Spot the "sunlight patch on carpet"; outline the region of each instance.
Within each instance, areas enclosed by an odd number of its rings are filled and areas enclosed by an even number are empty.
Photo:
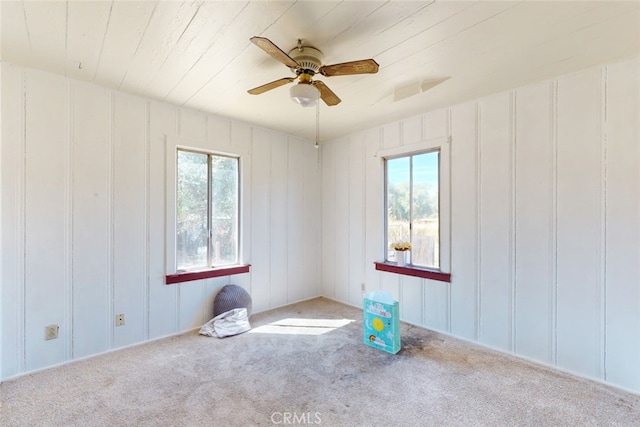
[[[320,335],[334,330],[340,327],[345,326],[355,321],[352,319],[321,319],[299,318],[287,318],[251,329],[249,333],[285,334],[294,335]]]

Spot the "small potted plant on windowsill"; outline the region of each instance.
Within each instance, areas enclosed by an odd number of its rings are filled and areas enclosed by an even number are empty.
[[[391,244],[391,248],[395,251],[396,262],[398,266],[405,266],[407,263],[407,255],[411,248],[411,242],[396,242]]]

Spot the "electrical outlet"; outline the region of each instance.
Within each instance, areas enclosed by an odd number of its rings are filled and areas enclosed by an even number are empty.
[[[49,325],[45,327],[45,340],[57,339],[58,338],[59,326],[57,325]]]
[[[365,283],[361,283],[361,291],[366,291],[366,288]]]
[[[125,325],[125,314],[123,313],[119,313],[121,314],[117,314],[115,318],[115,325],[116,327]]]

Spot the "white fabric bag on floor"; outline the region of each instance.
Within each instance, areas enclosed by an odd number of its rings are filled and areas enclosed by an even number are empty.
[[[201,328],[199,332],[202,335],[221,338],[236,335],[247,331],[251,329],[246,308],[238,308],[222,313],[212,319],[203,326]]]

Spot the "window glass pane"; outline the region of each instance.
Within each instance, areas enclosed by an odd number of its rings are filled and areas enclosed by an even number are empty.
[[[390,159],[386,161],[387,173],[387,180],[386,184],[387,192],[387,248],[388,252],[387,257],[388,260],[395,261],[395,251],[389,247],[393,243],[406,241],[410,241],[410,233],[409,229],[410,219],[410,157],[401,157],[403,158]]]
[[[211,156],[211,188],[212,196],[211,201],[212,253],[212,262],[214,266],[237,263],[238,254],[238,160],[234,158],[215,156]]]
[[[411,260],[413,264],[433,268],[439,268],[439,185],[438,180],[439,152],[431,152],[412,156],[413,187],[412,194],[412,239]]]
[[[207,221],[208,186],[207,187],[208,155],[179,150],[177,160],[177,221],[176,226],[177,268],[181,270],[207,266],[207,246],[208,242]]]

